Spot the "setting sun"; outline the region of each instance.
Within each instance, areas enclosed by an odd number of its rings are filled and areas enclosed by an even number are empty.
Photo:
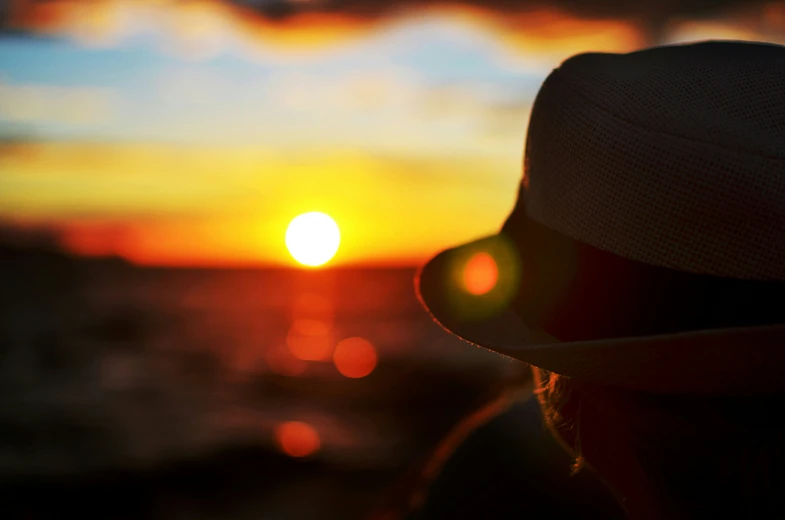
[[[334,220],[326,214],[318,212],[309,212],[295,217],[288,226],[285,237],[285,242],[288,250],[297,262],[309,266],[320,266],[332,259],[338,249],[340,242],[340,231]]]

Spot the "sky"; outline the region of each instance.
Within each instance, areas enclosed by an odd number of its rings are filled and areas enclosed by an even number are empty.
[[[398,13],[319,11],[312,0],[292,2],[285,21],[270,16],[272,2],[142,1],[7,2],[0,47],[0,219],[18,225],[53,225],[62,231],[66,247],[82,255],[118,254],[140,264],[192,265],[293,264],[283,241],[287,223],[301,212],[324,211],[337,220],[343,237],[334,265],[418,263],[441,248],[497,231],[514,203],[529,110],[541,81],[563,58],[580,51],[628,51],[650,44],[717,38],[777,40],[785,27],[785,3],[751,4],[667,19],[653,30],[630,13],[575,13],[536,5],[508,17],[502,10],[483,11],[467,4]]]

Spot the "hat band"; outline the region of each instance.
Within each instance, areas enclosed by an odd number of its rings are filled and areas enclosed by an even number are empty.
[[[518,204],[502,228],[502,233],[512,239],[519,251],[523,267],[520,288],[511,307],[526,324],[538,327],[566,342],[658,335],[708,329],[757,326],[785,323],[785,282],[736,279],[681,271],[628,259],[573,239],[529,218],[521,196]]]

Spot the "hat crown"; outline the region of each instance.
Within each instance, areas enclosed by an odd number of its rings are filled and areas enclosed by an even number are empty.
[[[657,131],[768,156],[785,157],[785,47],[769,44],[730,42],[708,42],[684,46],[665,46],[627,54],[581,54],[565,61],[557,71],[563,80],[572,85],[593,102],[629,122]]]
[[[691,45],[659,47],[627,54],[582,54],[567,60],[547,78],[535,101],[529,125],[522,192],[530,216],[545,225],[588,244],[634,260],[687,271],[739,278],[785,280],[785,46],[736,42],[709,42]]]

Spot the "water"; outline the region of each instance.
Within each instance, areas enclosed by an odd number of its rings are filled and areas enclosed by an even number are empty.
[[[510,368],[506,360],[450,337],[425,314],[414,296],[412,269],[270,270],[187,270],[141,269],[117,264],[54,260],[29,262],[6,258],[2,263],[0,388],[4,396],[0,410],[0,503],[13,515],[33,518],[58,516],[69,507],[81,515],[96,507],[96,494],[113,497],[119,508],[94,512],[101,517],[222,518],[359,518],[367,516],[406,475],[423,462],[440,437]],[[344,377],[333,359],[335,345],[347,338],[363,338],[376,356],[351,352],[342,370],[365,377]]]

